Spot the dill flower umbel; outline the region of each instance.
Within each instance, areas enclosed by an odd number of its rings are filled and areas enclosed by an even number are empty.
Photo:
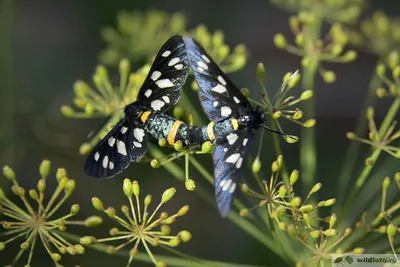
[[[68,225],[83,225],[87,227],[95,226],[102,222],[101,218],[97,216],[88,217],[85,221],[75,221],[69,220],[79,212],[80,206],[77,204],[72,205],[68,214],[60,217],[53,216],[62,206],[66,200],[70,197],[74,190],[76,185],[75,180],[68,178],[66,170],[62,168],[57,169],[56,177],[58,185],[54,192],[50,195],[47,203],[44,201],[45,197],[47,180],[50,173],[50,161],[44,159],[39,167],[39,171],[41,178],[37,184],[37,189],[29,189],[27,198],[26,189],[19,184],[14,170],[7,166],[3,166],[3,173],[6,178],[12,182],[11,191],[20,199],[19,203],[13,201],[11,197],[6,196],[5,192],[0,187],[0,215],[5,216],[2,225],[5,231],[0,234],[0,251],[6,249],[9,243],[22,239],[19,251],[15,257],[12,265],[18,262],[26,251],[28,251],[28,257],[25,266],[30,266],[33,256],[36,244],[40,241],[50,257],[54,262],[56,266],[61,266],[58,262],[62,259],[61,254],[82,254],[86,251],[83,246],[79,244],[74,244],[65,239],[62,233],[67,230]]]
[[[162,195],[159,203],[153,212],[149,211],[149,206],[152,201],[152,195],[147,195],[143,201],[142,206],[139,199],[140,191],[139,183],[133,180],[133,182],[126,178],[123,183],[123,192],[127,197],[129,202],[129,206],[125,205],[121,206],[121,210],[125,218],[118,216],[114,207],[105,208],[101,200],[96,197],[92,197],[92,203],[95,209],[105,213],[119,225],[122,229],[115,227],[109,230],[110,237],[104,238],[96,238],[92,236],[86,236],[81,238],[81,244],[86,245],[90,245],[96,243],[123,241],[121,244],[114,246],[109,245],[107,252],[111,254],[129,245],[133,246],[130,251],[130,255],[127,266],[130,266],[139,249],[141,243],[155,266],[167,266],[163,261],[157,261],[149,246],[161,246],[176,247],[182,242],[188,242],[191,238],[191,232],[184,230],[175,235],[171,235],[170,225],[175,222],[176,218],[183,216],[188,212],[189,206],[185,205],[177,212],[171,215],[164,211],[157,215],[161,207],[173,197],[176,191],[175,188],[170,188],[164,191]]]

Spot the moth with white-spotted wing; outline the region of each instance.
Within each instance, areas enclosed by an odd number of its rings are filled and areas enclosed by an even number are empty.
[[[172,107],[178,102],[182,88],[187,78],[189,69],[185,46],[181,36],[176,35],[172,37],[163,45],[155,59],[151,68],[138,94],[137,101],[126,106],[124,111],[125,117],[115,125],[113,129],[96,145],[87,158],[84,169],[88,175],[100,178],[111,177],[120,173],[128,167],[131,162],[137,161],[145,155],[147,148],[147,120],[154,122],[154,118],[165,112]]]
[[[209,119],[220,123],[227,120],[237,121],[238,125],[235,130],[223,136],[219,136],[215,141],[217,146],[213,155],[215,184],[215,192],[217,205],[222,216],[225,217],[229,211],[233,200],[234,195],[238,188],[241,176],[241,171],[250,149],[255,132],[261,127],[264,120],[264,114],[256,109],[253,109],[248,100],[215,63],[202,46],[190,37],[184,37],[190,65],[194,72],[197,83],[200,89],[199,96],[202,106]],[[214,135],[218,135],[218,129],[214,129]]]

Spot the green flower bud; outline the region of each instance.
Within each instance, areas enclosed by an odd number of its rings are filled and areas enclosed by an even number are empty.
[[[369,166],[373,166],[375,162],[372,158],[370,158],[370,157],[365,160],[365,165]]]
[[[344,233],[344,237],[348,237],[352,232],[352,229],[350,228],[346,228],[345,232]]]
[[[30,244],[27,242],[23,242],[22,244],[21,242],[20,248],[23,250],[27,250],[29,248]]]
[[[189,231],[183,230],[184,231],[180,231],[178,234],[179,238],[180,236],[181,241],[185,243],[189,241],[190,241],[190,240],[192,237],[191,233]]]
[[[96,210],[103,211],[104,211],[104,207],[102,202],[99,198],[95,197],[93,197],[92,200],[92,204]]]
[[[278,161],[274,161],[271,165],[271,169],[273,173],[274,173],[280,170],[281,166]]]
[[[275,46],[281,49],[285,48],[287,46],[287,42],[285,36],[283,34],[279,33],[277,34],[275,34],[274,38],[274,42]]]
[[[303,68],[307,68],[310,64],[310,59],[307,57],[303,57],[301,61],[301,65]]]
[[[392,239],[395,235],[397,231],[396,226],[393,224],[389,224],[387,227],[387,234],[390,240],[391,239]]]
[[[57,253],[52,253],[51,256],[52,260],[56,262],[60,261],[61,259],[61,255]]]
[[[170,217],[166,219],[164,219],[163,223],[166,224],[171,224],[175,222],[176,221],[175,217]]]
[[[399,79],[400,77],[400,66],[398,65],[393,68],[393,73],[392,71],[393,76],[395,79]]]
[[[195,189],[195,184],[194,180],[190,179],[187,179],[185,182],[185,186],[188,191],[194,191]]]
[[[177,236],[176,238],[173,238],[169,240],[168,245],[171,247],[176,247],[180,244],[180,240]]]
[[[16,180],[16,176],[14,170],[7,165],[3,167],[3,175],[8,179],[12,181]]]
[[[396,182],[399,183],[400,183],[400,172],[398,172],[394,175],[396,176],[394,177]]]
[[[74,248],[78,254],[84,254],[85,250],[85,248],[83,246],[79,244],[75,244],[74,247]]]
[[[334,44],[332,47],[331,51],[332,55],[337,56],[338,56],[342,53],[343,49],[343,45],[339,44]]]
[[[65,189],[65,193],[68,195],[72,194],[72,193],[74,190],[76,186],[76,184],[75,180],[70,179],[66,182]]]
[[[265,69],[264,64],[260,62],[259,64],[258,62],[257,68],[256,70],[258,79],[261,84],[264,84]]]
[[[315,123],[316,125],[316,120],[314,119],[309,119],[311,120],[307,120],[303,125],[304,127],[309,128],[314,127]]]
[[[306,226],[310,227],[311,225],[311,218],[309,214],[308,213],[304,213],[303,216],[304,221],[306,225]]]
[[[399,55],[398,51],[392,51],[388,56],[388,63],[391,69],[395,68],[396,65],[398,65],[400,56]]]
[[[354,249],[353,249],[352,253],[355,254],[364,254],[365,250],[364,248],[358,247]]]
[[[5,243],[4,242],[0,242],[0,251],[4,250],[5,248]]]
[[[311,205],[305,205],[301,207],[300,206],[300,211],[303,213],[308,213],[314,210],[314,207]]]
[[[370,106],[370,108],[369,106],[366,112],[366,116],[368,120],[373,120],[374,116],[374,108]]]
[[[356,133],[350,132],[349,131],[346,135],[346,137],[350,140],[356,140],[357,138],[358,137],[354,134]]]
[[[155,265],[157,267],[166,267],[167,265],[165,262],[161,261],[157,261]]]
[[[84,109],[85,107],[88,103],[88,101],[86,99],[82,98],[75,98],[74,97],[73,102],[75,105],[77,107],[81,109]]]
[[[281,111],[277,111],[275,112],[271,115],[272,119],[277,119],[281,117],[282,113]]]
[[[80,146],[79,151],[79,152],[81,155],[85,155],[87,154],[91,151],[92,147],[89,143],[84,143]]]
[[[186,205],[182,207],[177,213],[178,216],[182,216],[186,215],[189,210],[189,206],[187,205]]]
[[[311,193],[315,193],[319,191],[321,189],[322,185],[321,183],[316,183],[318,184],[315,184],[311,190]]]
[[[279,222],[278,224],[278,228],[282,231],[286,231],[287,227],[286,223],[282,222]]]
[[[173,197],[176,192],[176,189],[172,187],[173,188],[170,188],[164,191],[163,195],[162,193],[161,204],[163,204],[167,202]]]
[[[97,242],[97,239],[95,237],[91,236],[85,236],[81,238],[80,239],[80,244],[84,245],[85,246],[91,245]]]
[[[132,196],[132,182],[127,178],[125,178],[123,182],[123,191],[125,195],[129,198],[133,197]]]
[[[162,167],[161,166],[161,165],[157,159],[153,159],[151,162],[151,167],[156,168]]]
[[[292,117],[294,120],[298,120],[302,118],[303,116],[303,112],[301,110],[297,110]]]
[[[300,33],[296,35],[295,39],[295,43],[299,46],[303,46],[305,42],[305,36],[302,34]]]
[[[183,147],[183,144],[181,140],[177,140],[174,144],[174,146],[173,144],[175,150],[178,151],[182,151]]]
[[[147,195],[144,200],[144,202],[145,206],[151,205],[150,204],[152,200],[152,199],[151,195]]]
[[[298,180],[299,176],[299,171],[297,170],[293,170],[291,174],[290,175],[289,182],[290,180],[290,185],[293,185]]]
[[[91,216],[87,218],[84,223],[86,227],[95,227],[99,225],[103,222],[103,219],[101,217],[97,216]]]
[[[259,172],[261,169],[262,165],[259,157],[257,156],[253,162],[252,165],[252,172],[255,174],[259,173]]]
[[[301,198],[299,197],[294,197],[290,202],[291,206],[294,208],[296,208],[300,206],[301,204]]]
[[[314,230],[310,232],[311,237],[315,238],[313,239],[319,238],[321,233],[320,230]]]
[[[11,188],[14,194],[20,197],[24,197],[25,195],[25,189],[22,187],[17,185],[13,185]]]
[[[124,58],[125,59],[121,59],[119,63],[119,70],[121,74],[128,75],[128,74],[130,71],[130,63],[128,59]]]
[[[207,141],[202,144],[202,148],[201,149],[202,153],[209,153],[211,151],[213,146],[211,142],[209,141]]]
[[[390,185],[390,177],[385,177],[383,181],[382,186],[383,190],[387,190]]]
[[[343,56],[344,57],[342,57],[345,62],[349,62],[354,61],[357,57],[357,52],[353,50],[350,50],[346,52]]]
[[[139,183],[137,181],[133,181],[132,184],[132,190],[133,194],[137,197],[139,197],[140,191]]]
[[[383,234],[387,232],[387,228],[386,225],[381,225],[383,226],[379,226],[378,231],[378,232]]]
[[[383,77],[385,75],[386,69],[385,65],[381,64],[378,64],[376,68],[376,72],[379,77]]]
[[[297,136],[291,135],[285,135],[284,138],[285,141],[290,144],[297,143],[299,139]]]
[[[321,232],[326,236],[329,237],[336,236],[338,233],[339,232],[335,229],[328,229],[324,231]]]
[[[50,168],[51,164],[49,160],[43,160],[40,165],[39,170],[39,172],[42,178],[44,178],[48,176],[50,172]]]
[[[336,78],[336,76],[335,72],[331,71],[326,71],[322,73],[322,77],[325,82],[327,83],[331,83],[335,82]]]
[[[76,215],[80,210],[80,208],[79,204],[75,204],[71,206],[70,212],[72,215]]]
[[[118,228],[116,227],[114,227],[110,229],[109,232],[110,236],[115,236],[119,234],[120,232]]]
[[[281,185],[279,188],[279,196],[282,198],[286,196],[287,192],[288,191],[286,186],[285,185]]]
[[[245,183],[244,182],[241,186],[241,189],[243,193],[245,193],[249,191],[249,188],[247,184]]]
[[[113,218],[115,216],[116,212],[115,208],[111,207],[108,207],[105,211],[106,214],[111,218]]]
[[[386,96],[387,96],[387,91],[383,88],[378,88],[376,91],[376,93],[377,97],[382,98]]]
[[[121,208],[122,213],[127,214],[129,214],[130,210],[128,206],[126,205],[122,205]]]
[[[115,254],[117,250],[116,247],[109,245],[111,246],[107,246],[106,251],[107,253],[113,255],[111,254]],[[130,251],[131,256],[132,254]],[[132,251],[134,249],[130,250]]]
[[[183,108],[180,106],[178,105],[174,107],[173,111],[173,115],[175,118],[179,120],[180,119],[181,119],[184,112],[183,113]]]
[[[287,227],[287,231],[289,234],[290,235],[294,237],[295,235],[296,237],[296,228],[293,224],[289,224]]]
[[[308,24],[312,23],[315,19],[315,18],[314,14],[310,13],[312,12],[300,11],[298,15],[300,21],[304,24]]]
[[[58,168],[56,172],[56,176],[57,180],[58,181],[63,178],[67,177],[67,174],[66,169],[62,168]]]
[[[76,96],[82,98],[86,96],[88,91],[89,91],[89,86],[85,82],[81,80],[78,80],[74,83],[73,88],[74,92]]]
[[[93,106],[89,104],[85,106],[84,110],[86,114],[90,116],[94,114],[95,110]]]
[[[37,191],[33,189],[31,189],[30,191],[29,189],[29,194],[32,199],[34,200],[38,200],[39,198]],[[1,201],[1,196],[0,199]]]
[[[75,113],[75,111],[70,106],[64,105],[62,106],[61,106],[60,110],[63,115],[68,118],[70,118],[74,117]]]
[[[325,201],[325,205],[323,206],[327,207],[332,206],[336,201],[336,199],[334,198],[330,198],[332,199],[329,199]]]
[[[171,230],[170,226],[166,225],[161,225],[161,228],[160,229],[163,235],[169,235],[171,231]]]
[[[67,252],[71,255],[75,255],[76,253],[76,249],[75,248],[70,246],[71,247],[67,247]]]
[[[329,228],[333,228],[334,224],[335,225],[337,218],[336,214],[334,212],[330,217],[329,224]]]
[[[320,201],[319,203],[318,201],[317,207],[321,207],[325,206],[325,201]]]
[[[245,217],[248,216],[249,212],[250,211],[246,208],[242,208],[244,209],[241,209],[239,214],[241,217]]]
[[[245,96],[245,97],[249,97],[250,93],[248,89],[247,88],[243,88],[241,89],[240,90],[241,94]]]
[[[298,32],[300,27],[300,23],[299,19],[295,16],[291,16],[289,19],[289,24],[292,31],[292,32],[296,33]]]
[[[313,91],[311,90],[307,90],[303,92],[300,97],[300,100],[304,101],[310,99],[313,95]]]
[[[40,179],[38,182],[37,187],[39,192],[44,193],[46,187],[46,183],[45,179]]]

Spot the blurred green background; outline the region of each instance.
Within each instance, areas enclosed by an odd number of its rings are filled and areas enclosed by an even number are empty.
[[[167,206],[175,211],[184,204],[189,204],[191,208],[189,214],[175,224],[173,229],[188,229],[193,233],[193,240],[178,248],[194,256],[208,259],[259,265],[280,266],[285,264],[268,252],[256,241],[235,227],[230,221],[221,219],[215,207],[209,205],[194,193],[186,191],[183,183],[178,182],[162,169],[152,169],[149,165],[132,164],[130,168],[116,179],[98,180],[88,177],[83,172],[84,156],[79,155],[78,150],[88,134],[97,127],[101,120],[74,120],[63,117],[59,111],[61,105],[71,103],[73,82],[77,79],[90,80],[98,61],[98,54],[106,46],[100,37],[100,29],[105,26],[115,26],[118,11],[159,9],[168,12],[183,12],[188,17],[188,29],[202,23],[212,30],[221,29],[225,34],[226,43],[231,46],[243,42],[251,53],[245,69],[229,76],[240,87],[247,87],[255,97],[260,90],[255,73],[256,64],[261,61],[266,65],[267,88],[272,94],[279,88],[284,73],[301,68],[299,58],[278,49],[273,45],[273,34],[280,32],[292,37],[286,22],[290,14],[273,6],[267,1],[231,1],[227,0],[185,1],[131,1],[124,0],[106,1],[56,1],[0,0],[0,165],[8,164],[13,167],[23,185],[29,188],[34,187],[38,179],[37,168],[42,159],[51,159],[53,168],[65,167],[72,178],[77,179],[77,187],[69,204],[80,202],[82,218],[95,213],[90,201],[93,196],[100,196],[106,205],[119,206],[126,201],[121,189],[121,179],[127,176],[140,182],[143,191],[150,193],[155,197],[171,186],[177,187],[177,195]],[[360,112],[367,90],[369,80],[377,58],[361,51],[358,60],[349,64],[325,64],[326,68],[334,70],[337,75],[337,81],[329,86],[318,79],[316,87],[317,146],[319,155],[318,178],[324,185],[323,197],[333,197],[334,192],[329,190],[335,183],[348,141],[344,134],[354,129],[355,121]],[[76,263],[82,266],[125,266],[126,258],[102,254],[88,249],[83,256],[65,257],[62,262],[66,266],[72,266]],[[400,16],[400,1],[370,1],[366,14],[381,8],[390,16]],[[298,168],[298,146],[284,144],[283,149],[288,169]],[[263,160],[266,164],[274,159],[274,152],[271,148],[271,138],[268,132],[263,141]],[[47,254],[43,251],[35,256],[34,266],[46,266],[53,263],[47,260]],[[12,259],[14,251],[9,246],[6,253],[0,253],[0,266]],[[91,235],[103,236],[110,227],[106,218],[104,225],[92,231]],[[378,102],[377,111],[378,120],[383,116],[387,102],[383,100]],[[197,183],[205,186],[212,192],[213,188],[204,181],[196,178],[196,172],[192,169],[191,176]],[[212,168],[211,156],[198,157],[208,168]],[[285,125],[288,133],[299,134],[298,126]],[[118,79],[118,73],[110,71],[111,77]],[[5,179],[0,179],[0,186],[5,187]],[[195,100],[196,92],[191,92],[190,97]],[[133,266],[148,266],[136,262]],[[365,153],[369,147],[363,147]],[[77,232],[82,235],[88,232]]]

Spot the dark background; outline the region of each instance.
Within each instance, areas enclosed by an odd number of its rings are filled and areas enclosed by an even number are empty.
[[[90,197],[97,196],[104,200],[106,206],[118,206],[126,202],[121,190],[121,179],[126,176],[140,181],[142,192],[151,192],[154,198],[170,186],[177,187],[177,196],[167,205],[173,211],[185,204],[192,206],[189,214],[175,224],[172,230],[187,229],[193,233],[192,241],[179,247],[184,251],[198,257],[214,260],[263,265],[283,264],[258,243],[228,221],[220,218],[215,207],[207,204],[197,195],[185,190],[184,185],[174,179],[163,169],[156,170],[147,165],[133,164],[126,173],[116,179],[100,181],[86,176],[83,172],[84,157],[78,154],[79,145],[86,140],[86,135],[98,125],[99,120],[74,120],[64,118],[59,111],[61,104],[70,104],[72,100],[72,85],[76,79],[90,80],[98,60],[98,54],[106,46],[100,37],[100,29],[105,26],[115,26],[115,18],[118,11],[158,9],[173,13],[179,11],[188,15],[188,30],[203,22],[211,30],[221,29],[225,34],[226,43],[231,46],[243,42],[251,53],[245,69],[230,75],[239,87],[248,87],[255,94],[259,89],[255,73],[256,64],[261,61],[266,65],[267,87],[272,93],[278,89],[284,73],[301,68],[299,58],[278,49],[272,44],[273,35],[279,31],[290,37],[287,20],[290,14],[273,6],[267,1],[186,1],[182,0],[168,1],[34,1],[20,0],[12,3],[12,8],[2,13],[3,5],[9,5],[10,0],[2,0],[0,6],[2,36],[0,40],[1,55],[0,60],[1,123],[0,165],[13,165],[22,184],[28,188],[35,187],[38,177],[37,169],[42,158],[50,159],[54,168],[65,167],[72,178],[77,179],[77,189],[68,204],[79,202],[81,209],[79,216],[84,217],[96,213],[90,203]],[[343,154],[348,144],[345,133],[354,129],[355,119],[359,115],[376,59],[373,55],[362,53],[355,62],[348,64],[324,64],[325,68],[334,70],[337,74],[337,83],[325,84],[318,78],[315,95],[319,162],[318,177],[327,187],[334,185],[343,159]],[[87,256],[67,257],[62,261],[65,266],[71,266],[76,262],[83,266],[93,265],[104,266],[124,266],[126,259],[121,257],[113,257],[88,250]],[[393,16],[400,15],[400,1],[371,1],[366,13],[381,9]],[[283,145],[289,169],[298,168],[298,145]],[[274,158],[269,133],[264,141],[263,161],[269,164]],[[8,247],[5,252],[0,252],[0,265],[9,262],[15,250]],[[82,234],[105,235],[110,221],[106,219],[101,232],[76,230]],[[379,101],[378,118],[386,112],[388,102]],[[197,177],[193,169],[192,178],[212,191],[212,187]],[[322,197],[329,198],[334,196],[334,191],[327,189]],[[208,168],[212,167],[210,158],[202,157],[202,161]],[[47,257],[44,253],[35,255],[36,263]],[[4,188],[9,183],[1,179],[0,185]],[[289,128],[295,134],[299,132],[298,127]],[[8,16],[12,25],[5,25]],[[134,266],[146,266],[136,262]]]

